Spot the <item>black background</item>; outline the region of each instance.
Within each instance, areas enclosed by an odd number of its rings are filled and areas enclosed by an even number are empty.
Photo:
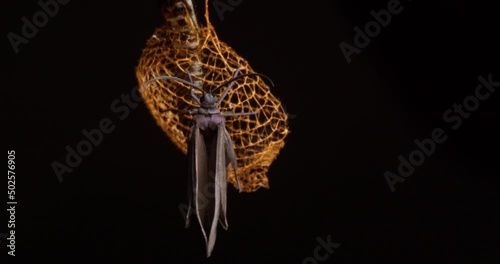
[[[220,230],[212,257],[206,260],[201,233],[195,228],[186,229],[177,205],[186,202],[185,180],[187,159],[166,137],[142,103],[123,120],[109,108],[113,101],[130,92],[137,83],[134,70],[146,41],[161,22],[158,1],[91,1],[71,0],[26,44],[21,44],[16,55],[5,36],[2,76],[6,98],[5,147],[16,151],[17,172],[16,253],[18,259],[32,257],[77,262],[83,258],[122,257],[142,263],[253,263],[300,263],[312,256],[320,238],[342,244],[323,263],[422,263],[451,262],[492,263],[498,255],[499,241],[498,149],[500,142],[498,91],[485,100],[456,131],[442,117],[445,111],[474,93],[480,75],[500,81],[498,27],[498,12],[487,3],[466,4],[462,1],[400,1],[404,11],[392,17],[391,22],[348,64],[339,47],[342,41],[353,44],[355,26],[362,27],[373,19],[369,11],[386,8],[388,1],[282,1],[244,0],[220,20],[212,7],[211,20],[221,38],[249,61],[254,69],[271,77],[275,83],[274,94],[281,99],[291,117],[287,144],[269,170],[270,189],[240,194],[229,188],[229,231]],[[386,170],[397,172],[398,155],[408,156],[416,147],[413,141],[430,137],[432,129],[442,127],[448,137],[405,182],[396,184],[396,191],[392,193],[383,175]],[[60,183],[51,167],[53,161],[64,162],[67,146],[75,147],[84,137],[81,131],[95,129],[103,118],[110,118],[116,128]],[[16,7],[5,7],[8,31],[20,35],[23,15],[29,18],[40,9],[36,1],[17,1]],[[0,233],[7,233],[7,223],[0,225]]]

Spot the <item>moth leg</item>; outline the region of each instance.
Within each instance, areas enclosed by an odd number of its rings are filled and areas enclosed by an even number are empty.
[[[246,116],[255,115],[259,113],[259,111],[254,111],[256,112],[246,112],[242,113],[226,112],[221,112],[221,115],[226,117],[229,116]]]
[[[233,146],[232,140],[230,136],[228,131],[224,128],[224,133],[226,144],[226,158],[231,164],[233,168],[236,182],[238,187],[238,190],[241,194],[241,188],[239,180],[237,173],[237,166],[236,155]]]

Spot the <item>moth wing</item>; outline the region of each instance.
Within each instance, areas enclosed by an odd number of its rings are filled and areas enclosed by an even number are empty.
[[[213,202],[214,207],[213,210],[213,218],[211,224],[210,235],[208,236],[207,249],[207,256],[210,256],[216,241],[217,227],[219,221],[225,230],[227,227],[226,208],[227,202],[227,179],[226,148],[227,144],[225,134],[227,132],[222,121],[216,126],[215,137],[212,137],[211,148],[209,162],[214,165],[213,167],[209,165],[209,176],[213,176],[215,190],[214,191],[215,196]],[[214,172],[212,173],[210,168],[213,168]]]
[[[209,192],[210,184],[214,184],[213,177],[209,172],[209,166],[210,158],[207,151],[207,145],[204,137],[199,127],[195,124],[194,124],[191,131],[188,150],[189,168],[191,183],[188,187],[192,190],[187,192],[192,194],[191,198],[194,205],[194,209],[204,238],[207,245],[207,252],[209,250],[212,238],[211,232],[213,224],[213,218],[215,214],[213,196]],[[210,232],[210,236],[206,234]]]
[[[207,257],[211,255],[215,244],[217,233],[217,227],[220,218],[221,198],[222,194],[225,202],[226,196],[227,177],[226,170],[224,126],[218,126],[213,130],[207,127],[203,134],[199,127],[195,125],[193,129],[192,136],[189,142],[189,154],[192,184],[194,205],[194,208],[206,243]],[[204,135],[208,136],[205,139]]]
[[[218,145],[218,149],[217,153],[221,153],[218,156],[217,166],[218,176],[218,184],[220,187],[220,204],[221,208],[220,212],[219,221],[224,229],[226,230],[228,229],[227,214],[227,169],[229,161],[231,160],[230,155],[227,154],[232,150],[233,154],[235,149],[232,149],[232,143],[228,133],[223,123],[219,123],[217,130],[217,137],[220,142],[216,145]],[[227,149],[231,147],[231,150]]]
[[[195,126],[192,126],[189,133],[188,142],[188,172],[187,189],[188,203],[188,207],[185,218],[185,228],[188,228],[190,225],[190,220],[192,212],[193,206],[194,191],[195,187],[194,185],[195,181],[195,162],[194,155],[196,155],[196,149],[195,130],[200,129]]]

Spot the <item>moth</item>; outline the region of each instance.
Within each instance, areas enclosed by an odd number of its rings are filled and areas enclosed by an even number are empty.
[[[192,82],[199,87],[214,87],[234,77],[234,73],[239,69],[239,74],[246,74],[258,72],[251,67],[250,62],[237,53],[231,46],[218,38],[216,30],[210,22],[209,8],[215,2],[206,0],[168,0],[162,5],[161,14],[164,22],[155,29],[151,36],[146,42],[136,68],[136,76],[140,86],[151,79],[166,75],[180,77],[187,80],[187,69],[191,74]],[[237,169],[241,191],[249,193],[254,192],[261,188],[269,189],[268,170],[285,144],[286,137],[289,133],[288,124],[288,116],[281,102],[265,79],[248,77],[237,81],[217,109],[221,111],[242,112],[258,111],[258,113],[247,118],[226,118],[225,126],[233,141],[238,167]],[[187,154],[192,115],[186,115],[170,109],[188,109],[196,106],[190,93],[190,86],[176,81],[149,82],[148,89],[141,89],[141,96],[155,121],[173,143],[182,153]],[[235,188],[239,188],[233,170],[228,170],[228,182]],[[184,216],[188,205],[182,204],[179,208]],[[206,10],[202,14],[203,4]],[[194,88],[198,96],[200,91]]]
[[[189,86],[192,99],[198,107],[187,110],[183,110],[179,112],[192,116],[191,126],[188,137],[188,198],[189,204],[186,216],[186,228],[190,227],[190,217],[193,212],[197,219],[206,243],[206,253],[209,258],[215,245],[218,223],[226,230],[228,229],[227,214],[227,168],[230,163],[233,169],[239,192],[242,192],[237,174],[237,165],[236,156],[231,137],[225,126],[225,117],[233,117],[254,115],[259,112],[249,112],[237,113],[220,111],[219,106],[238,79],[259,76],[265,78],[272,84],[271,78],[259,73],[239,74],[240,68],[238,68],[233,77],[217,87],[211,92],[206,91],[194,83],[188,70],[186,70],[190,81],[171,76],[162,76],[154,78],[146,82],[143,87],[154,81],[165,79],[179,82]],[[214,92],[227,85],[219,99]],[[197,96],[196,91],[201,94]]]

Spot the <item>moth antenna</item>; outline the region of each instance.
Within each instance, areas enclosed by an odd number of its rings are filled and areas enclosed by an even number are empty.
[[[187,85],[202,92],[203,92],[203,89],[199,87],[195,84],[191,82],[189,82],[180,78],[166,75],[162,76],[156,77],[150,80],[149,80],[142,85],[141,88],[142,89],[150,83],[159,80],[163,80],[165,79],[177,81]]]
[[[206,93],[202,89],[191,82],[189,82],[180,78],[166,75],[165,76],[161,76],[153,78],[154,79],[149,80],[142,85],[141,88],[142,89],[150,83],[159,80],[164,80],[164,79],[177,81],[187,85],[191,87],[190,91],[193,98],[198,105],[201,105],[199,98],[196,97],[194,93],[194,89],[195,89],[202,92],[202,93]]]
[[[249,76],[258,76],[262,77],[266,79],[270,82],[272,87],[274,86],[274,84],[271,79],[267,76],[263,74],[257,73],[251,73],[247,74],[239,75],[230,79],[214,89],[214,91],[224,86],[233,82],[238,79]],[[232,87],[230,84],[225,90],[222,95],[217,104],[218,107],[222,101]]]
[[[228,86],[224,91],[219,100],[217,104],[217,108],[219,106],[222,101],[226,96],[229,91],[231,90],[234,83],[235,82],[231,82]],[[238,76],[239,73],[241,68],[242,64],[240,63],[239,67],[238,67],[233,76],[231,79],[233,79]]]
[[[189,82],[193,83],[194,84],[192,77],[189,71],[189,69],[187,69],[185,70],[188,76],[189,80]]]

